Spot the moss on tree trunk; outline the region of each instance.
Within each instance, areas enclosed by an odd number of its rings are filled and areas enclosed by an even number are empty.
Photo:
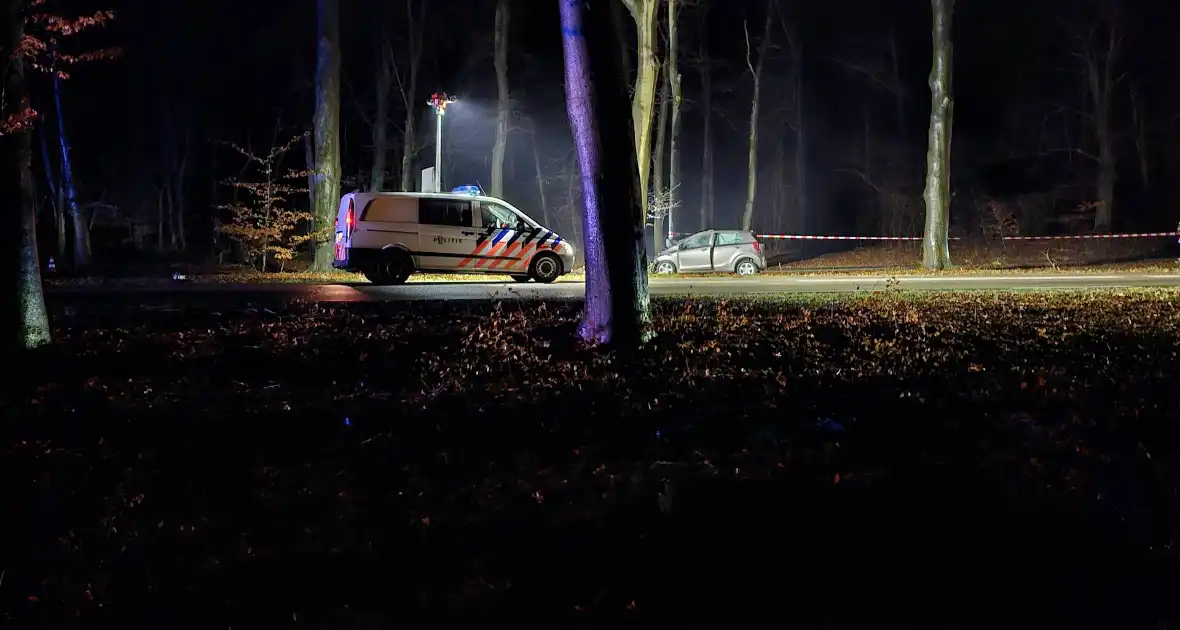
[[[333,261],[333,231],[340,194],[339,107],[340,74],[339,17],[339,0],[318,0],[317,64],[316,69],[316,107],[314,120],[315,170],[315,208],[315,257],[313,268],[319,271],[331,270]]]
[[[7,193],[1,196],[0,216],[4,217],[1,233],[0,249],[9,260],[5,274],[2,323],[6,330],[0,350],[28,349],[49,343],[51,339],[47,312],[42,292],[31,169],[31,129],[27,127],[0,136],[0,177]],[[4,0],[2,22],[4,58],[9,60],[4,67],[3,86],[4,98],[0,104],[0,119],[11,120],[28,110],[29,102],[25,79],[25,66],[22,56],[14,54],[23,38],[24,13],[22,0]]]

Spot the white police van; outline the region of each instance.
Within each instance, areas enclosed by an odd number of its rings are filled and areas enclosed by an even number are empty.
[[[449,193],[347,193],[341,200],[335,225],[334,268],[362,272],[372,283],[381,285],[402,284],[414,272],[508,275],[518,282],[536,281],[548,284],[571,271],[574,261],[574,248],[560,236],[503,200],[483,195],[477,186],[462,186]]]

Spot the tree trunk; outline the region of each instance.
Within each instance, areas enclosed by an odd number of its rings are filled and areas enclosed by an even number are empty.
[[[58,260],[64,261],[67,251],[67,235],[62,193],[60,188],[57,184],[48,146],[47,133],[44,124],[37,130],[40,138],[42,163],[50,193],[53,211],[55,235],[55,247]]]
[[[185,193],[185,184],[189,151],[190,151],[190,135],[186,130],[181,150],[181,158],[176,170],[176,177],[173,189],[174,205],[174,222],[176,229],[177,240],[175,245],[178,251],[185,251],[187,247],[187,241],[185,217],[186,212]]]
[[[340,88],[339,0],[318,0],[318,37],[316,75],[316,108],[314,121],[316,194],[314,212],[316,222],[314,271],[330,271],[334,259],[332,233],[339,198],[340,182],[339,92]]]
[[[55,75],[53,80],[55,105],[56,109],[62,172],[61,183],[66,211],[70,214],[73,230],[73,265],[76,270],[83,269],[90,265],[91,253],[89,223],[86,219],[85,212],[79,207],[73,176],[69,142],[65,125],[61,99],[62,83],[60,76]]]
[[[632,81],[632,77],[633,69],[631,63],[631,54],[628,34],[623,13],[624,3],[611,2],[611,12],[612,24],[615,30],[617,43],[620,49],[620,53],[619,57],[622,76],[628,81]]]
[[[671,119],[669,132],[670,138],[667,207],[667,231],[670,236],[678,228],[675,215],[678,205],[680,170],[680,154],[679,139],[681,128],[681,107],[682,103],[681,80],[678,63],[678,9],[677,0],[668,0],[668,37],[669,45],[666,64],[666,69],[671,87]]]
[[[707,11],[702,11],[699,40],[699,67],[702,95],[703,138],[700,215],[700,230],[712,229],[713,223],[714,189],[713,184],[713,152],[712,111],[713,107],[712,96],[713,87],[711,62],[708,57],[707,34]]]
[[[1145,205],[1151,208],[1151,182],[1149,146],[1147,137],[1146,116],[1144,105],[1135,89],[1131,88],[1130,92],[1131,102],[1132,124],[1134,135],[1134,141]]]
[[[157,187],[157,252],[163,252],[165,240],[165,202],[166,186]]]
[[[542,168],[536,138],[535,129],[532,134],[531,141],[536,176],[538,188],[539,200],[544,225],[552,225],[550,221],[549,211],[546,198],[546,182]]]
[[[678,227],[675,216],[678,206],[678,198],[680,179],[680,151],[679,138],[681,126],[681,85],[679,75],[675,75],[673,80],[669,159],[669,168],[667,206],[667,231],[669,235],[674,234]]]
[[[629,158],[636,155],[633,136],[627,132],[630,121],[625,78],[619,76],[618,48],[608,9],[603,1],[585,4],[582,0],[559,0],[564,50],[568,113],[578,152],[582,184],[584,241],[586,260],[586,299],[584,315],[578,329],[579,338],[588,343],[633,347],[649,341],[653,334],[648,290],[642,197],[638,161]]]
[[[416,91],[423,43],[426,1],[421,2],[416,17],[413,11],[413,0],[406,0],[409,54],[410,59],[408,72],[409,76],[407,85],[402,86],[406,115],[403,138],[401,180],[401,191],[408,192],[416,190],[416,178],[413,169],[413,159],[416,152],[416,117],[419,110]]]
[[[952,77],[953,59],[952,40],[953,0],[931,0],[933,19],[933,60],[929,80],[932,102],[928,136],[927,173],[924,195],[926,215],[923,243],[923,267],[929,270],[943,270],[950,266],[949,245],[950,173],[951,142],[953,118],[953,88]]]
[[[491,197],[504,198],[504,162],[509,130],[511,104],[508,77],[508,63],[509,11],[507,0],[498,0],[495,15],[495,25],[494,62],[498,92],[497,101],[496,130],[492,156],[491,187]]]
[[[172,184],[170,182],[166,184],[164,189],[167,208],[167,218],[169,238],[169,251],[177,251],[179,239],[175,219],[175,200],[172,188]]]
[[[657,35],[656,22],[659,0],[621,0],[628,9],[637,28],[638,56],[638,70],[633,90],[631,116],[634,129],[634,142],[638,165],[641,189],[644,193],[641,200],[646,214],[648,198],[650,161],[652,153],[651,144],[651,129],[658,72],[658,64],[655,53]],[[617,35],[611,35],[617,39]]]
[[[759,45],[757,64],[750,69],[753,79],[753,89],[748,140],[748,173],[746,201],[742,219],[742,230],[751,230],[754,206],[756,198],[757,181],[758,134],[761,80],[765,63],[765,59],[769,51],[770,37],[773,14],[773,3],[768,2],[766,8],[765,26],[762,40]],[[747,39],[747,62],[749,66],[750,47]]]
[[[306,135],[304,139],[304,153],[306,170],[308,174],[308,190],[309,206],[314,211],[317,202],[316,183],[317,182],[314,140],[311,135]],[[233,194],[233,204],[237,202],[237,194],[239,189],[235,188]]]
[[[1099,204],[1096,210],[1093,230],[1098,233],[1107,233],[1111,231],[1113,222],[1114,191],[1117,169],[1111,121],[1115,81],[1114,68],[1120,36],[1113,13],[1107,29],[1107,45],[1098,59],[1099,52],[1091,49],[1085,52],[1087,81],[1094,108],[1092,117],[1097,148],[1098,171],[1096,189]]]
[[[669,103],[669,85],[666,73],[663,73],[659,96],[660,103],[656,128],[655,141],[653,146],[651,158],[652,166],[650,189],[644,189],[645,196],[649,199],[646,213],[651,219],[653,230],[653,243],[654,251],[658,253],[663,250],[664,238],[664,218],[663,207],[652,207],[650,199],[663,199],[664,183],[664,151],[666,137]]]
[[[375,79],[376,94],[372,133],[373,145],[373,159],[370,177],[370,192],[380,192],[384,190],[389,149],[388,136],[389,94],[393,83],[392,60],[387,51],[389,44],[383,34],[382,43],[378,48],[377,72]]]
[[[31,169],[32,151],[31,130],[24,129],[0,136],[0,156],[4,191],[10,191],[0,197],[0,214],[4,222],[0,250],[9,261],[5,275],[3,323],[7,330],[0,345],[0,351],[31,349],[51,342],[49,322],[42,291],[36,233],[36,216]],[[17,53],[23,37],[23,2],[19,0],[3,0],[3,44],[1,53],[7,61],[3,67],[3,85],[4,99],[0,100],[0,121],[23,115],[30,107],[25,81],[23,56]]]

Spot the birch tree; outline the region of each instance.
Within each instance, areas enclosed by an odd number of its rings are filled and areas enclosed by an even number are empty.
[[[582,184],[583,220],[583,247],[586,263],[585,312],[578,328],[578,337],[590,344],[612,344],[624,347],[640,345],[653,336],[646,268],[643,204],[638,166],[645,161],[630,159],[636,154],[632,135],[626,132],[630,122],[625,78],[620,76],[617,39],[606,3],[580,0],[559,0],[565,65],[567,110],[577,149]]]
[[[701,84],[701,115],[703,119],[702,142],[702,156],[700,216],[699,230],[705,230],[713,227],[714,207],[714,141],[712,129],[713,109],[712,93],[713,89],[712,74],[712,61],[709,56],[708,45],[708,4],[698,14],[698,46],[696,62]]]
[[[339,134],[341,65],[339,31],[339,0],[318,0],[317,9],[316,105],[314,123],[315,173],[314,177],[315,253],[313,271],[327,271],[331,269],[334,257],[331,237],[340,195],[340,141]]]
[[[657,253],[663,249],[665,240],[665,214],[662,208],[654,201],[662,197],[666,192],[664,176],[664,162],[668,123],[668,112],[670,101],[670,87],[666,72],[659,72],[660,88],[658,93],[659,107],[656,119],[656,127],[651,156],[650,186],[646,190],[646,214],[653,228],[653,246]]]
[[[655,52],[657,37],[656,21],[660,0],[620,0],[629,12],[636,26],[637,34],[637,72],[631,96],[631,115],[635,149],[638,165],[641,190],[648,191],[649,177],[652,151],[651,142],[651,127],[658,76],[658,62]],[[647,197],[644,193],[641,201],[646,209]],[[621,61],[616,64],[617,68],[626,67]],[[614,40],[618,41],[619,34],[613,34]]]
[[[680,171],[680,152],[681,110],[682,101],[681,80],[678,61],[679,53],[678,18],[678,0],[667,0],[668,50],[665,66],[671,93],[671,111],[669,161],[667,230],[670,235],[676,230],[676,209],[678,205]]]
[[[754,53],[750,39],[748,25],[744,23],[743,28],[745,37],[747,69],[752,78],[752,92],[748,139],[748,164],[747,193],[742,219],[742,230],[751,230],[757,187],[758,143],[758,132],[762,76],[771,41],[771,29],[773,22],[773,0],[769,0],[766,5],[763,34],[758,48],[756,62],[753,58]]]
[[[497,101],[496,132],[492,155],[491,188],[491,197],[503,198],[504,163],[511,116],[511,101],[508,77],[509,22],[510,18],[508,0],[497,0],[494,27],[494,63],[497,85]]]
[[[931,111],[929,123],[925,190],[924,195],[926,209],[925,226],[922,244],[922,266],[929,270],[943,270],[950,266],[949,245],[950,173],[951,141],[953,117],[953,96],[952,73],[953,61],[952,38],[953,0],[931,0],[933,18],[932,29],[933,49],[932,66],[928,81],[931,94]]]

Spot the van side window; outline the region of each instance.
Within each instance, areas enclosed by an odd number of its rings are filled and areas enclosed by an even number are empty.
[[[473,227],[472,205],[470,201],[458,200],[421,198],[419,208],[419,223],[433,225],[463,227]]]

